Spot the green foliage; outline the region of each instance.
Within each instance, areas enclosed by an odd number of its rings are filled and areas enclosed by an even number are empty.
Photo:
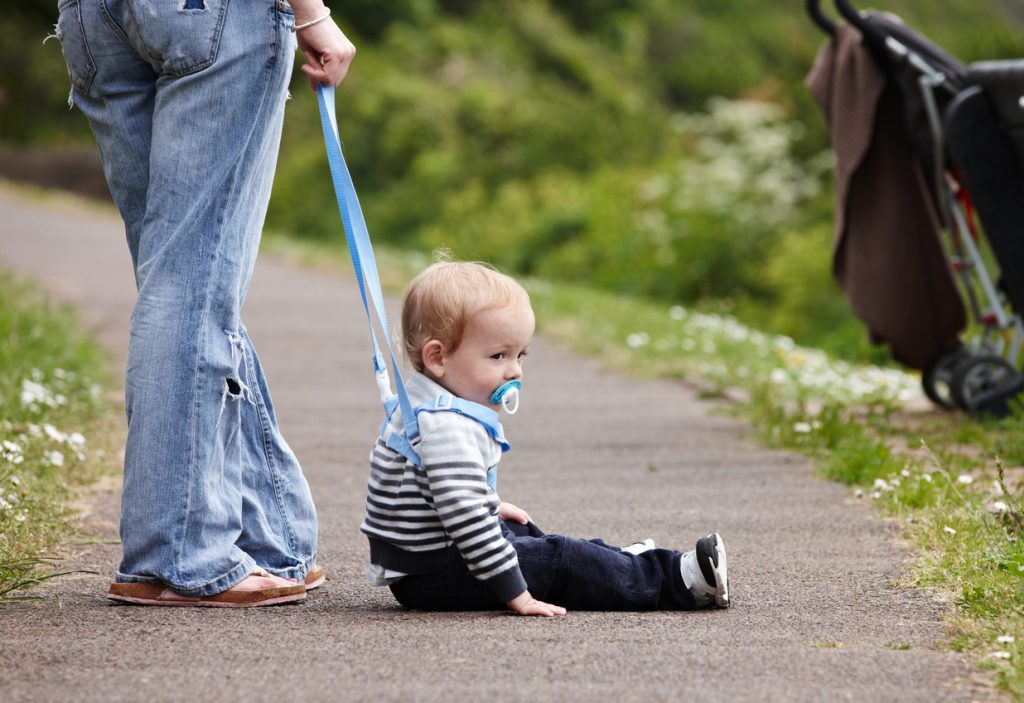
[[[568,4],[537,0],[405,0],[387,3],[353,0],[334,13],[359,46],[359,55],[339,95],[338,113],[346,152],[375,241],[426,252],[445,246],[458,258],[486,259],[514,273],[558,278],[670,302],[712,306],[771,330],[852,358],[868,358],[864,330],[829,277],[831,206],[824,122],[802,83],[824,38],[798,3],[766,3],[753,0],[585,0]],[[52,0],[28,0],[5,13],[0,28],[0,141],[49,145],[88,134],[84,119],[66,108],[67,79],[57,42],[41,43],[57,17]],[[271,229],[314,240],[338,241],[341,234],[319,133],[317,110],[303,74],[296,72],[268,225]],[[890,0],[884,5],[963,60],[1024,56],[1024,11],[1006,0]]]
[[[0,15],[0,143],[27,143],[55,145],[88,139],[90,132],[81,116],[72,112],[67,105],[70,83],[58,41],[51,39],[44,43],[48,36],[53,34],[57,16],[56,3],[35,0],[13,4]]]

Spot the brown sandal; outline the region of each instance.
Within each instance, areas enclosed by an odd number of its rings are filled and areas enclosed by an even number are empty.
[[[325,572],[319,565],[315,564],[310,569],[305,577],[304,584],[307,592],[316,589],[324,583],[325,579]]]
[[[214,607],[250,607],[274,605],[299,601],[306,597],[306,586],[302,584],[295,584],[271,575],[262,570],[257,570],[228,590],[210,596],[189,596],[181,594],[160,583],[111,583],[107,597],[118,602],[146,605]],[[277,585],[261,588],[247,588],[246,580],[254,578],[271,579]]]

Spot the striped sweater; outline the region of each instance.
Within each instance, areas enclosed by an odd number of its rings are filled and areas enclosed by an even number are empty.
[[[387,570],[407,574],[429,573],[445,568],[455,549],[475,577],[489,586],[502,603],[513,599],[527,589],[513,546],[503,537],[498,516],[499,497],[487,484],[488,470],[496,466],[501,456],[501,448],[479,422],[453,412],[421,413],[418,418],[420,437],[415,446],[424,466],[419,468],[384,443],[391,432],[401,432],[401,413],[397,409],[370,453],[371,468],[365,514],[361,529],[369,538],[372,564]],[[414,408],[447,392],[444,388],[417,372],[407,380],[407,389]]]

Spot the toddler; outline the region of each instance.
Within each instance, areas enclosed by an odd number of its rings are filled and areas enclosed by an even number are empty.
[[[370,579],[375,585],[388,586],[402,606],[424,610],[476,610],[506,607],[521,615],[565,615],[566,608],[586,610],[631,610],[725,608],[730,604],[725,547],[715,532],[699,539],[694,550],[685,553],[655,548],[650,539],[625,548],[541,532],[524,510],[498,498],[495,469],[507,445],[497,412],[502,408],[514,412],[535,320],[527,292],[510,277],[477,263],[439,262],[422,271],[412,282],[403,300],[402,327],[405,354],[415,370],[406,385],[418,422],[420,436],[405,444],[401,411],[394,410],[373,447],[365,517],[361,529],[370,540]]]

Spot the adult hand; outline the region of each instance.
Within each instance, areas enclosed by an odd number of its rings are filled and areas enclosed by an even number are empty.
[[[528,513],[524,510],[510,503],[504,502],[500,502],[498,513],[501,519],[519,523],[524,525],[532,521]]]
[[[540,601],[533,598],[529,591],[525,591],[513,600],[507,602],[507,606],[519,615],[552,617],[553,616],[564,616],[567,612],[565,608]]]
[[[344,80],[357,49],[330,17],[324,20],[297,31],[298,44],[303,53],[306,62],[301,68],[308,75],[311,88],[315,91],[319,84],[338,85]],[[295,21],[297,26],[323,16],[328,11],[321,3],[298,0],[292,2],[295,13]]]

